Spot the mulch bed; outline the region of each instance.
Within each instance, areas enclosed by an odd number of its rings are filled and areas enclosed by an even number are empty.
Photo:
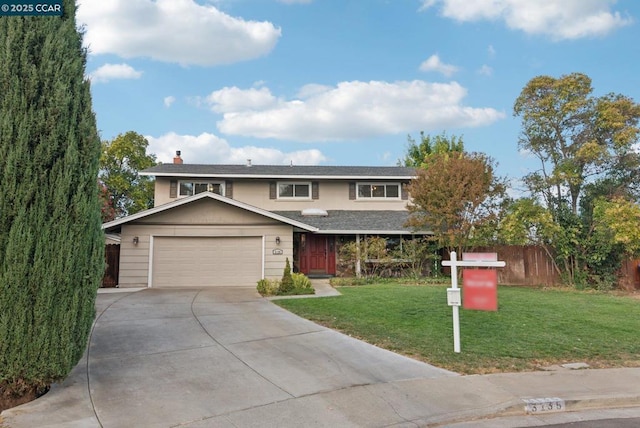
[[[4,410],[32,401],[45,394],[49,391],[49,387],[29,387],[23,386],[19,392],[11,391],[12,392],[7,391],[5,385],[0,385],[0,413]]]

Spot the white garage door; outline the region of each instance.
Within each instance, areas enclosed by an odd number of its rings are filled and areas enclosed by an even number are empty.
[[[255,286],[262,275],[262,237],[154,237],[153,249],[152,287],[202,287],[225,286]]]

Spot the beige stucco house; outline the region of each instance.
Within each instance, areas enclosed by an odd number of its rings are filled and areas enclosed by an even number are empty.
[[[295,270],[310,275],[332,276],[337,272],[337,252],[341,243],[371,235],[385,236],[391,241],[413,236],[415,232],[403,226],[409,216],[406,208],[409,198],[405,187],[414,175],[414,169],[401,167],[291,166],[256,165],[207,165],[183,163],[178,151],[174,163],[158,165],[140,173],[155,178],[155,208],[103,224],[104,232],[120,236],[120,258],[118,283],[120,287],[177,287],[252,286],[261,278],[281,278],[287,257]]]

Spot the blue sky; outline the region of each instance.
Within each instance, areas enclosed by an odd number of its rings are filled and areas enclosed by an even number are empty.
[[[169,162],[178,149],[186,163],[245,163],[247,158],[257,164],[394,165],[405,153],[408,134],[417,138],[420,132],[463,136],[466,150],[486,153],[498,162],[498,173],[515,180],[539,165],[518,150],[519,119],[512,116],[513,102],[530,79],[539,75],[559,76],[578,71],[592,77],[595,96],[616,91],[640,101],[639,22],[640,2],[631,0],[320,0],[80,0],[77,18],[85,27],[85,43],[89,50],[87,73],[92,81],[93,104],[103,141],[130,130],[146,136],[159,161]]]

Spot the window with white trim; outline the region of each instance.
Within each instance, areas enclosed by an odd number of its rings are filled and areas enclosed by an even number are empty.
[[[190,181],[180,181],[178,186],[179,188],[179,197],[185,197],[209,191],[210,192],[219,194],[224,196],[224,183],[220,182],[212,182]]]
[[[277,187],[278,189],[278,199],[311,199],[311,182],[279,182]]]
[[[357,183],[357,199],[400,199],[401,196],[399,183]]]

